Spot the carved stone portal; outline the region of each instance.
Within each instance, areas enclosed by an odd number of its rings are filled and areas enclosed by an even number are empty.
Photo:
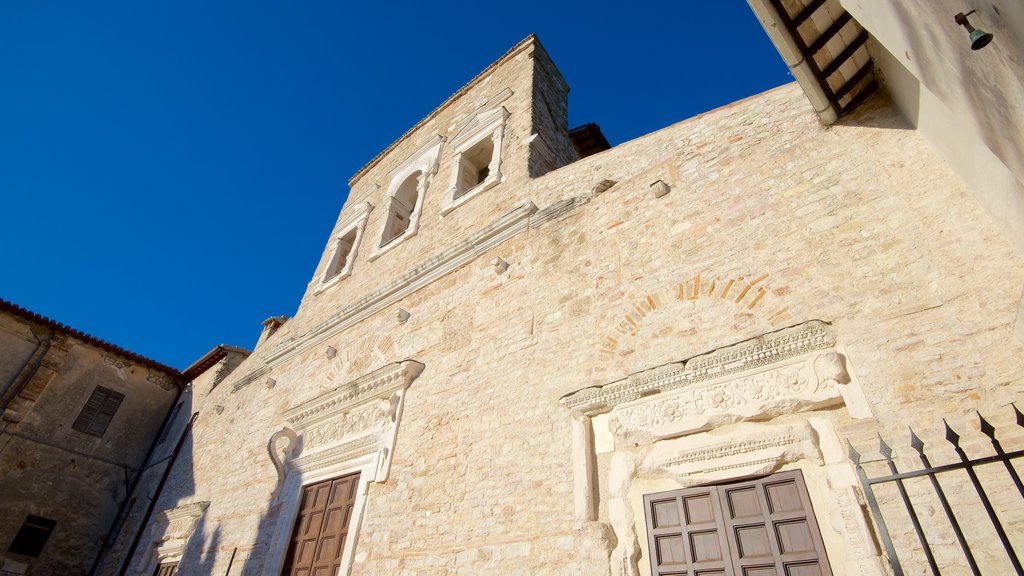
[[[587,388],[561,398],[561,403],[572,412],[572,421],[577,521],[584,526],[599,516],[592,497],[595,492],[593,416],[604,415],[615,444],[603,482],[608,493],[607,516],[614,535],[609,555],[613,575],[637,575],[643,517],[634,505],[642,495],[634,482],[638,479],[671,479],[681,487],[718,483],[744,477],[766,475],[799,462],[820,466],[836,499],[828,512],[841,517],[846,557],[863,574],[880,574],[879,556],[858,505],[848,463],[840,457],[839,438],[828,419],[811,415],[795,422],[791,415],[845,405],[865,405],[859,388],[852,380],[828,323],[812,321],[690,359],[654,368],[602,386]],[[827,519],[819,519],[820,526],[832,525]],[[857,410],[849,410],[849,416],[858,417]]]

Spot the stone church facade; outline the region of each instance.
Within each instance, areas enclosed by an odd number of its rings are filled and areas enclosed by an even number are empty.
[[[568,86],[540,43],[532,35],[514,47],[359,171],[294,318],[270,318],[253,353],[220,346],[195,364],[168,442],[155,452],[137,495],[154,503],[128,512],[98,571],[111,574],[887,574],[895,570],[859,475],[886,468],[877,438],[905,438],[910,425],[927,447],[942,446],[944,418],[969,449],[986,443],[974,412],[986,414],[1009,448],[1020,444],[1012,406],[1022,389],[1020,315],[1024,270],[1019,223],[1007,218],[1021,180],[1014,162],[1000,160],[1016,143],[991,151],[1010,191],[996,199],[946,154],[936,115],[907,116],[906,87],[919,77],[919,92],[929,90],[926,75],[898,69],[881,36],[859,43],[858,28],[822,62],[789,84],[607,149],[593,128],[587,144],[567,124]],[[788,30],[810,3],[750,2],[780,49],[809,50],[833,26],[813,14]],[[987,574],[1011,569],[963,475],[945,481],[949,500],[971,532],[974,555]],[[966,570],[966,560],[921,477],[905,482],[938,566],[952,574]],[[928,566],[896,491],[878,488],[891,540],[906,567]],[[1024,511],[1006,484],[993,499],[1004,526],[1020,526]],[[917,462],[909,446],[894,444],[899,467]],[[874,12],[843,20],[865,27]],[[954,462],[952,449],[935,464]]]

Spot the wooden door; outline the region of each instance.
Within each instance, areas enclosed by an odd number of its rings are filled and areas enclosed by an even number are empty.
[[[281,576],[335,576],[339,570],[347,536],[349,524],[354,506],[359,477],[359,473],[322,482],[304,487],[296,520]]]
[[[827,576],[831,573],[800,471],[791,471],[756,480],[723,485],[687,489],[644,496],[652,571],[656,576]]]

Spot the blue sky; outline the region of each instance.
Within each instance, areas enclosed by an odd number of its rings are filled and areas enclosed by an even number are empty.
[[[295,312],[347,192],[348,177],[492,61],[530,33],[536,33],[570,84],[570,125],[598,122],[613,145],[792,80],[745,2],[586,3],[552,2],[355,3],[306,0],[299,2],[0,2],[0,297],[172,366],[184,368],[219,342],[252,348],[266,317]]]

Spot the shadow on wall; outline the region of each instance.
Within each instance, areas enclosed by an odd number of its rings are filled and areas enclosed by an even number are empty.
[[[889,95],[880,88],[852,112],[842,117],[836,122],[834,126],[857,127],[896,130],[914,130],[915,126],[900,114],[892,112],[893,102]]]
[[[174,409],[173,423],[160,438],[128,507],[116,530],[118,535],[105,554],[95,574],[102,575],[126,574],[131,575],[148,574],[147,567],[160,552],[160,544],[172,543],[184,523],[163,521],[160,514],[172,510],[181,502],[190,503],[192,498],[170,499],[167,494],[195,495],[195,483],[193,468],[193,428],[188,426],[192,416],[192,396],[186,392]],[[197,525],[196,534],[201,528]]]
[[[1024,174],[1024,121],[1019,114],[1024,96],[1024,61],[1021,56],[1024,44],[1017,31],[1024,22],[1014,22],[1015,18],[1024,20],[1024,9],[1010,5],[1004,17],[997,8],[986,8],[971,17],[976,26],[996,33],[995,42],[978,52],[969,49],[967,32],[952,20],[956,12],[938,14],[931,0],[912,0],[907,2],[891,3],[891,9],[901,35],[909,49],[902,54],[892,54],[902,65],[919,70],[919,80],[955,111],[968,116],[964,120],[974,127],[989,149],[1020,177]],[[917,124],[917,110],[908,110],[913,124]],[[1010,25],[1002,25],[1003,17]],[[913,12],[926,15],[916,17]]]
[[[280,502],[274,504],[274,499],[269,498],[264,508],[266,511],[260,518],[253,550],[246,559],[239,573],[242,576],[257,576],[274,573],[266,565],[278,520],[283,506]],[[289,532],[289,540],[291,535]]]

